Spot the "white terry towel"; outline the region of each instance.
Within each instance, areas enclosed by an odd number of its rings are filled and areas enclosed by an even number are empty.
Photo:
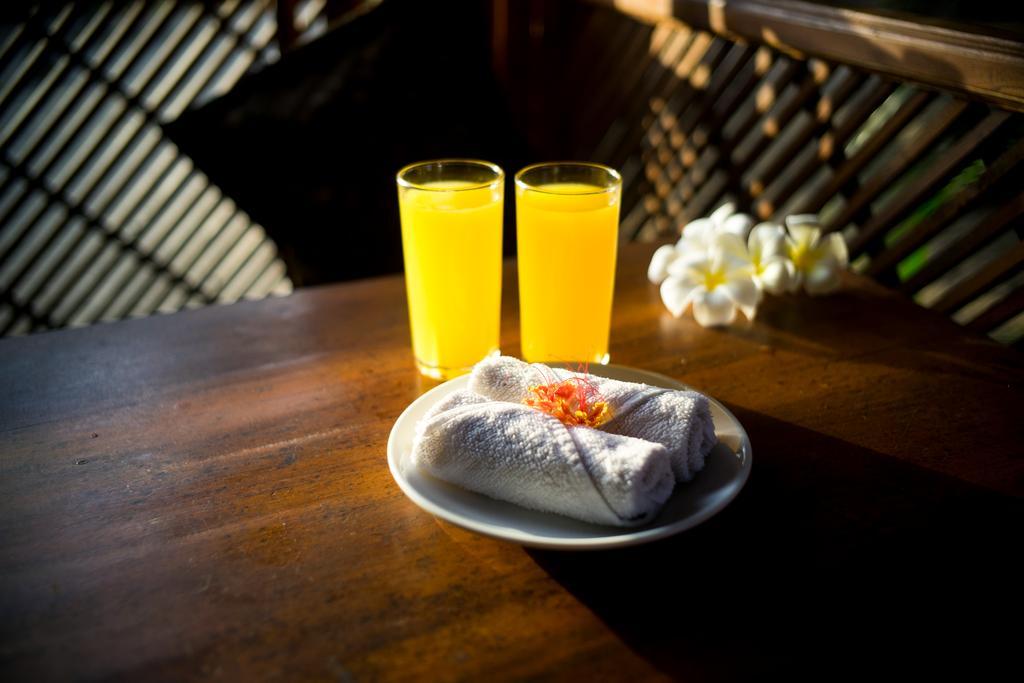
[[[666,451],[662,445],[582,427],[568,427],[554,417],[526,405],[492,401],[466,390],[451,394],[418,422],[411,461],[436,477],[493,498],[508,501],[527,508],[556,513],[593,523],[617,526],[637,526],[653,518],[673,492],[674,480]]]
[[[659,443],[666,447],[676,479],[681,482],[688,482],[703,468],[706,457],[717,442],[707,397],[697,392],[673,390],[589,375],[587,379],[593,384],[610,407],[612,418],[599,429],[612,433],[621,434]],[[530,364],[509,356],[499,356],[479,362],[473,369],[469,385],[470,390],[494,400],[518,403],[528,396],[530,386],[558,381],[579,374],[538,364]]]

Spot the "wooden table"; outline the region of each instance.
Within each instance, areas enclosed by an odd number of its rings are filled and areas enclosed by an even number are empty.
[[[857,277],[832,298],[784,297],[767,301],[756,324],[711,331],[669,316],[643,275],[652,246],[630,246],[621,255],[612,337],[612,361],[666,373],[721,398],[746,426],[754,447],[754,470],[745,490],[723,514],[664,543],[610,552],[566,553],[530,550],[476,536],[432,518],[403,497],[386,468],[385,440],[399,412],[429,386],[412,368],[402,278],[390,277],[308,290],[283,298],[0,341],[0,679],[58,678],[355,680],[724,678],[763,673],[876,674],[892,654],[909,672],[965,665],[976,675],[1019,655],[1022,454],[1023,358]],[[514,271],[506,272],[503,349],[518,352]]]

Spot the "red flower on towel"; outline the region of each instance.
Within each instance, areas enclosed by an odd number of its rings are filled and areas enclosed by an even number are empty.
[[[610,406],[602,398],[595,385],[585,377],[575,376],[561,381],[528,387],[530,394],[523,400],[525,404],[552,415],[568,426],[599,427],[611,418]]]

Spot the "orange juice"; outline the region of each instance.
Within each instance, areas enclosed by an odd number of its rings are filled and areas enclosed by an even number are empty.
[[[410,187],[399,185],[399,195],[406,284],[414,355],[422,373],[443,380],[465,372],[478,361],[498,350],[500,321],[503,183],[487,186],[467,181],[434,181]]]
[[[552,361],[607,362],[617,245],[620,186],[606,187],[581,183],[560,182],[528,186],[517,182],[517,229],[522,351],[524,359],[534,362]]]

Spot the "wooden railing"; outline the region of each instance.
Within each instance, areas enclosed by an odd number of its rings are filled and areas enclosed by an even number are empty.
[[[760,43],[797,58],[813,56],[953,93],[980,99],[999,107],[1015,111],[1024,111],[1024,46],[1017,40],[982,33],[949,23],[921,22],[909,17],[898,17],[790,0],[590,0],[598,4],[613,7],[640,20],[654,22],[670,19],[738,41]]]

